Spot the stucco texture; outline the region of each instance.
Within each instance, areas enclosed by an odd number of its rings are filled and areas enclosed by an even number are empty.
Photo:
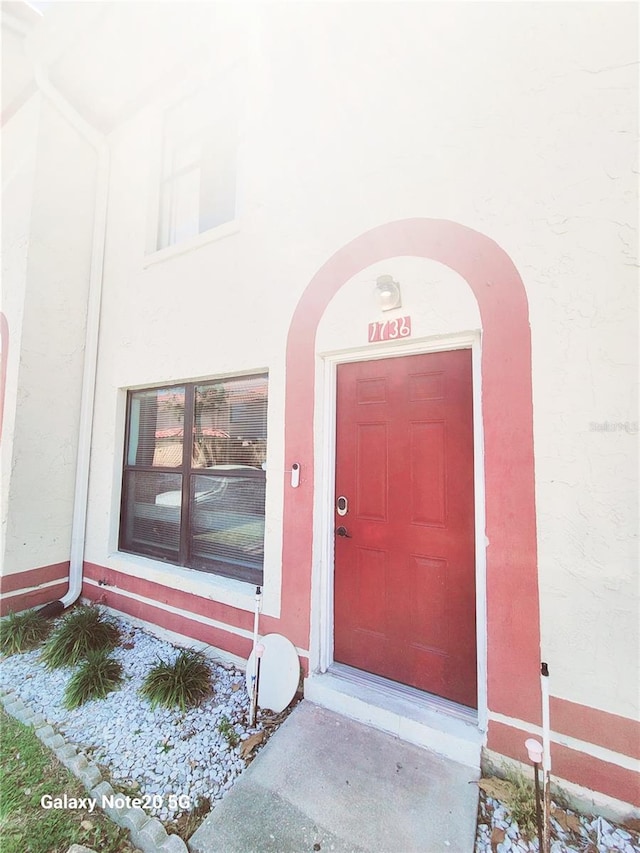
[[[629,718],[640,717],[638,699],[637,436],[637,205],[637,7],[633,4],[588,3],[287,3],[257,5],[239,28],[238,51],[225,50],[205,71],[237,87],[240,109],[236,221],[176,250],[154,253],[163,111],[203,81],[203,66],[192,67],[144,100],[110,134],[112,165],[87,536],[87,560],[169,583],[172,570],[116,555],[126,388],[261,370],[269,370],[269,431],[265,581],[267,612],[277,616],[281,603],[282,506],[289,459],[284,459],[285,349],[290,322],[304,289],[329,257],[367,230],[397,220],[422,216],[459,223],[493,239],[510,257],[524,282],[530,318],[541,641],[541,656],[550,663],[553,695]],[[397,273],[416,323],[415,338],[479,329],[477,307],[464,281],[430,263],[399,260],[371,273]],[[318,337],[318,351],[364,346],[371,313],[370,287],[349,282],[329,307]],[[213,584],[206,593],[251,611],[252,590]],[[210,22],[178,46],[185,56],[216,43]],[[70,459],[64,457],[56,478],[68,504]],[[24,479],[21,502],[30,491]]]

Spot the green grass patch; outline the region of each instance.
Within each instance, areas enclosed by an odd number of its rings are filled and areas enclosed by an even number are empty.
[[[109,693],[117,688],[122,680],[122,664],[110,657],[106,651],[89,651],[86,658],[67,684],[64,697],[64,705],[69,709],[77,708],[88,700],[103,698]]]
[[[527,839],[533,838],[537,832],[535,791],[533,783],[526,779],[522,773],[516,769],[508,768],[506,772],[507,781],[512,785],[511,795],[507,804],[512,816],[517,823],[522,835]]]
[[[45,640],[51,631],[51,623],[38,615],[37,611],[30,610],[20,613],[11,613],[0,621],[0,652],[5,655],[9,655],[33,649]]]
[[[211,670],[203,655],[192,650],[182,650],[172,665],[161,660],[149,671],[139,692],[150,702],[152,708],[159,706],[170,708],[178,707],[183,711],[198,704],[211,692]]]
[[[508,809],[513,819],[517,824],[522,835],[527,839],[533,838],[537,832],[536,814],[535,791],[533,783],[528,780],[521,771],[508,765],[504,765],[501,774],[504,778],[493,776],[480,779],[478,785],[484,791],[486,795],[502,802]]]
[[[45,810],[40,803],[43,796],[61,797],[66,793],[68,797],[85,798],[89,795],[82,786],[37,739],[33,729],[15,720],[0,709],[0,833],[2,853],[65,853],[71,844],[76,843],[106,853],[130,853],[135,849],[128,840],[128,833],[114,824],[96,807],[91,814],[87,809],[73,810]]]
[[[94,606],[82,605],[75,608],[62,619],[44,646],[42,658],[48,668],[53,668],[74,666],[86,658],[91,651],[109,651],[119,644],[120,634],[117,625]]]
[[[238,734],[230,721],[226,716],[222,716],[218,724],[218,730],[222,736],[226,739],[230,747],[233,748],[238,745],[239,739]]]

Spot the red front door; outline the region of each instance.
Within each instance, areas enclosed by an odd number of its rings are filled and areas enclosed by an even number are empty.
[[[477,708],[471,350],[457,350],[339,365],[337,403],[336,506],[334,660]]]

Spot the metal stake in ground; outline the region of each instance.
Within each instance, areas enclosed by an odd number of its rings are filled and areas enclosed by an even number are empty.
[[[255,694],[256,698],[254,710],[254,717],[251,724],[255,727],[257,714],[259,691],[261,660],[266,647],[262,643],[258,643],[255,648],[255,673],[256,671],[255,680]]]
[[[529,738],[525,742],[529,757],[534,766],[535,795],[536,801],[536,818],[539,846],[539,850],[543,851],[543,823],[541,797],[539,778],[539,772],[543,756],[543,746],[533,738]]]
[[[255,598],[256,602],[255,607],[253,637],[253,664],[254,670],[251,678],[250,703],[249,720],[251,727],[255,726],[257,710],[258,682],[258,659],[256,653],[258,642],[259,615],[261,610],[262,598],[261,586],[257,586]]]
[[[542,716],[544,789],[544,816],[543,849],[544,853],[550,853],[551,833],[551,798],[550,785],[551,763],[550,734],[549,689],[549,672],[547,663],[541,662]]]

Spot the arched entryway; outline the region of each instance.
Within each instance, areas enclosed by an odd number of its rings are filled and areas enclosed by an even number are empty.
[[[285,488],[282,609],[283,621],[296,642],[305,647],[309,637],[313,530],[315,337],[317,326],[330,300],[351,277],[373,263],[397,256],[428,258],[447,265],[465,279],[477,300],[482,320],[483,336],[481,376],[486,498],[486,519],[488,703],[491,710],[510,717],[535,722],[538,718],[540,637],[537,575],[530,334],[526,293],[521,279],[510,257],[490,238],[458,223],[428,219],[408,219],[385,224],[360,235],[331,257],[309,283],[293,316],[287,341],[285,439],[286,466],[297,461],[303,466],[300,488]]]

